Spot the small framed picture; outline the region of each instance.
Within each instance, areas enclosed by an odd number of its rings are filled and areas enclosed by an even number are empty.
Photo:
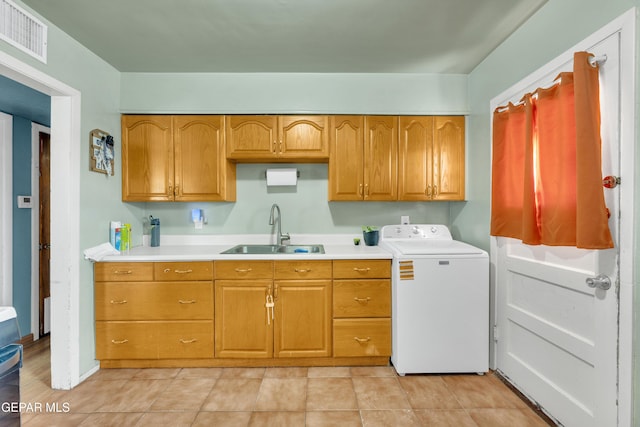
[[[99,129],[95,129],[90,132],[90,170],[108,175],[114,175],[114,141],[111,135]]]

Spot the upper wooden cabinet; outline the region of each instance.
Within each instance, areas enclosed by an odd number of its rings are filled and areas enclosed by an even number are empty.
[[[464,200],[465,194],[465,158],[464,154],[465,142],[465,121],[464,116],[401,116],[400,120],[398,200]]]
[[[279,116],[239,115],[237,116],[227,116],[226,130],[227,144],[227,157],[235,161],[254,162],[266,161],[271,162],[326,162],[329,156],[328,133],[328,116],[299,116],[295,115]]]
[[[397,200],[397,170],[398,116],[332,116],[330,122],[330,129],[329,200]]]
[[[224,116],[188,115],[173,116],[167,115],[122,115],[122,201],[235,201],[235,168],[225,157]]]

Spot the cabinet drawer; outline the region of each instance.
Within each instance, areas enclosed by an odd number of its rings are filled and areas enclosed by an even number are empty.
[[[182,281],[213,280],[213,262],[210,261],[206,262],[170,262],[154,263],[154,276],[156,281]]]
[[[391,313],[391,306],[390,283],[390,279],[373,279],[369,280],[335,280],[333,286],[333,309],[334,317],[390,317]]]
[[[133,262],[122,263],[120,262],[103,262],[94,264],[94,281],[148,281],[153,280],[153,263]]]
[[[111,359],[156,359],[158,355],[157,341],[154,322],[106,322],[98,321],[96,324],[96,358],[100,360]]]
[[[391,260],[333,260],[333,277],[338,279],[343,278],[390,278],[391,270]]]
[[[213,321],[204,321],[192,322],[186,321],[184,322],[163,322],[158,324],[157,327],[161,328],[158,345],[159,358],[163,359],[168,358],[212,358],[214,354],[213,345]]]
[[[388,317],[383,319],[334,319],[333,323],[334,327],[334,357],[340,357],[373,356],[391,356],[391,321]]]
[[[97,320],[138,320],[191,319],[195,320],[206,319],[213,319],[213,282],[163,282],[159,283],[149,282],[128,283],[106,282],[95,283],[95,316]]]
[[[309,261],[275,261],[274,276],[277,279],[315,279],[332,278],[332,261],[318,261],[311,260]]]
[[[215,279],[240,279],[273,278],[273,261],[215,261]]]

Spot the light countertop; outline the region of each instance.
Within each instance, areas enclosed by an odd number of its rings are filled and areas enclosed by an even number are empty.
[[[273,244],[272,235],[218,235],[198,236],[194,235],[184,236],[161,236],[159,247],[138,246],[117,255],[108,255],[99,261],[104,262],[200,261],[215,260],[322,260],[333,259],[392,259],[392,254],[378,246],[366,246],[361,238],[360,245],[353,245],[353,238],[360,236],[339,234],[325,235],[300,235],[292,234],[290,243],[296,245],[322,244],[325,250],[325,254],[304,253],[282,254],[222,254],[222,252],[238,244]]]

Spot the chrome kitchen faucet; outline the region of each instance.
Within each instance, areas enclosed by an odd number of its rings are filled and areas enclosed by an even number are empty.
[[[274,210],[278,209],[277,210],[277,243],[280,245],[284,245],[284,241],[290,241],[290,237],[289,233],[282,234],[281,229],[281,213],[280,209],[278,205],[274,203],[271,208],[269,223],[269,225],[274,225],[275,218],[274,217]]]

